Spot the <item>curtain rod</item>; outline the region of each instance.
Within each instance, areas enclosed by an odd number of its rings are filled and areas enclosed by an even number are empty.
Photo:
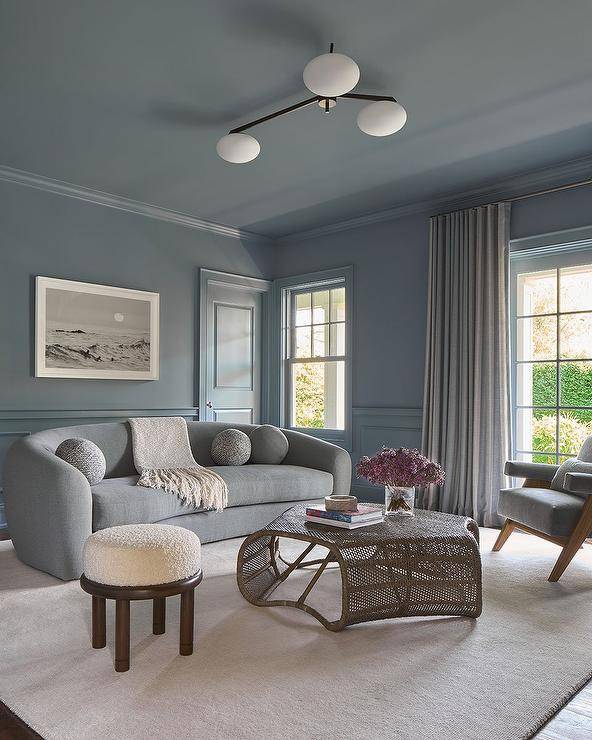
[[[480,204],[476,206],[472,206],[469,208],[476,208],[494,205],[498,202],[513,202],[561,191],[588,185],[592,185],[592,178],[590,178],[585,180],[545,189],[509,198],[503,198],[498,201]],[[461,208],[462,209],[456,209],[436,214],[433,217],[449,215],[459,210],[466,210]]]

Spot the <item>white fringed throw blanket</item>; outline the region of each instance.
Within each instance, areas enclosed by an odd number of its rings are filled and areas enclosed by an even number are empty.
[[[227,504],[228,492],[226,483],[217,473],[198,464],[193,457],[189,442],[186,420],[181,417],[145,417],[129,419],[132,433],[134,464],[140,476],[137,485],[145,487],[160,489],[177,495],[188,505],[221,511]]]

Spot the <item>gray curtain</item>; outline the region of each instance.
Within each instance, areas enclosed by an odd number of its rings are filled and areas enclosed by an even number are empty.
[[[510,205],[499,203],[431,218],[427,340],[423,422],[423,450],[429,458],[441,463],[446,472],[446,483],[441,489],[431,486],[420,494],[418,503],[425,508],[470,516],[486,526],[498,526],[502,520],[497,514],[498,493],[504,482],[503,467],[510,448],[507,330],[507,272]]]

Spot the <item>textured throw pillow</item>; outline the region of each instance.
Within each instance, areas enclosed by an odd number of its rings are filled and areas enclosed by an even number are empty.
[[[592,474],[592,462],[585,462],[576,458],[570,458],[562,463],[553,478],[551,484],[551,489],[565,492],[569,492],[565,486],[565,476],[569,473],[585,473]],[[576,493],[575,495],[580,495]]]
[[[251,442],[248,435],[239,430],[230,428],[221,432],[214,438],[211,448],[211,454],[212,458],[217,465],[226,466],[239,466],[245,464],[249,459],[251,455]]]
[[[94,485],[100,482],[104,477],[106,469],[106,461],[103,453],[99,447],[91,441],[81,438],[71,438],[63,441],[57,448],[55,452],[56,456],[80,470],[87,479],[90,485]]]
[[[284,433],[277,427],[270,425],[263,425],[258,427],[252,432],[250,437],[252,450],[251,455],[251,462],[257,464],[280,464],[287,455],[289,446],[288,440]]]

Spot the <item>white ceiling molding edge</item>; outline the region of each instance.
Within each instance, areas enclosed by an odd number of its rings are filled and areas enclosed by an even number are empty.
[[[514,197],[549,188],[556,187],[592,177],[592,154],[588,156],[515,176],[480,187],[440,198],[418,201],[371,213],[350,219],[332,223],[308,230],[292,233],[275,240],[281,245],[299,242],[371,225],[394,220],[405,216],[419,214],[433,215],[447,211],[473,207],[487,203]]]
[[[257,242],[270,245],[274,240],[258,234],[184,213],[176,211],[98,190],[81,186],[6,166],[0,164],[0,180],[24,186],[31,187],[55,194],[61,195],[159,220],[232,238]]]

